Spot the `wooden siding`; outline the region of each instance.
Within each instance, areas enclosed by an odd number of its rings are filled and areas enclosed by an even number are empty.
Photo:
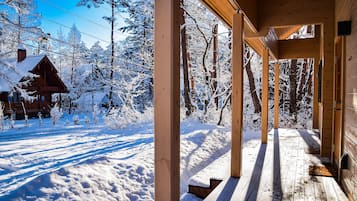
[[[336,3],[336,21],[348,20],[352,20],[352,34],[346,37],[346,70],[345,74],[346,78],[345,83],[345,89],[344,126],[342,152],[348,154],[349,158],[349,165],[348,169],[342,171],[341,180],[343,186],[350,199],[357,200],[357,124],[356,126],[357,118],[357,46],[357,12],[355,12],[357,9],[357,2],[349,0],[337,0]]]

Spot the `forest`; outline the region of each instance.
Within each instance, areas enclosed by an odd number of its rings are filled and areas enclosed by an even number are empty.
[[[8,63],[6,59],[16,57],[18,47],[25,47],[29,55],[46,54],[54,64],[60,77],[67,86],[69,93],[56,94],[53,104],[60,108],[64,113],[75,114],[86,112],[94,112],[99,108],[103,111],[108,124],[113,127],[120,127],[140,121],[140,116],[147,112],[152,114],[153,102],[153,72],[155,67],[153,42],[154,24],[154,2],[145,0],[78,0],[77,5],[94,11],[104,6],[108,14],[99,19],[92,19],[79,13],[72,13],[53,2],[50,4],[69,15],[77,15],[91,23],[95,27],[110,29],[110,34],[104,39],[97,37],[95,31],[89,33],[79,30],[75,24],[70,25],[44,18],[37,10],[37,3],[46,3],[47,0],[36,1],[32,0],[8,0],[0,2],[0,66],[16,71],[15,66]],[[194,118],[202,121],[226,126],[230,124],[231,80],[231,30],[206,8],[195,0],[181,0],[181,119]],[[312,116],[313,70],[313,59],[298,59],[280,61],[280,120],[283,126],[311,127],[311,122],[301,121]],[[246,44],[244,48],[245,55],[244,98],[244,127],[249,128],[260,128],[261,98],[261,58]],[[0,77],[22,95],[25,101],[34,101],[33,92],[22,89],[28,82],[14,83],[4,70],[0,70]],[[295,38],[308,38],[314,35],[314,26],[305,26],[290,37]],[[269,75],[269,102],[274,99],[274,62],[271,61]],[[43,20],[49,21],[58,27],[57,33],[49,33],[40,26]],[[94,38],[98,41],[90,47],[81,39],[84,35]],[[125,36],[123,40],[115,40],[117,35]],[[272,114],[273,104],[269,103],[270,117]],[[123,27],[118,24],[119,20],[124,22]],[[31,73],[25,72],[26,76],[31,78]]]

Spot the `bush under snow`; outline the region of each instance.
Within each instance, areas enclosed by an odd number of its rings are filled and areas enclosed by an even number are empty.
[[[149,108],[147,109],[142,113],[136,110],[124,105],[121,109],[112,109],[106,117],[104,117],[105,124],[109,127],[114,129],[123,128],[124,128],[132,124],[144,123],[145,122],[152,121],[153,115],[153,108]]]
[[[57,104],[55,104],[55,106],[51,108],[51,109],[50,113],[53,125],[55,125],[57,121],[61,118],[63,114],[62,109],[61,110]]]

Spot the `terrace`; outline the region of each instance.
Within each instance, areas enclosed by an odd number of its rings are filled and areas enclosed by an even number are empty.
[[[330,177],[309,176],[309,165],[324,167],[326,163],[336,168],[336,178],[340,180],[342,171],[340,162],[342,154],[343,123],[344,83],[344,74],[346,37],[344,35],[336,37],[336,21],[345,20],[352,3],[341,2],[336,4],[336,11],[334,0],[318,0],[314,1],[306,0],[297,1],[271,0],[267,1],[251,0],[202,0],[232,31],[232,133],[230,177],[223,181],[209,196],[206,200],[301,200],[347,200],[334,178]],[[178,0],[156,0],[155,5],[155,137],[155,200],[175,200],[179,199],[180,129],[179,107],[180,79],[179,73],[180,43],[180,8]],[[295,131],[294,135],[285,135],[284,130],[278,129],[279,115],[279,59],[314,58],[313,129],[318,129],[319,137],[305,131]],[[263,58],[262,71],[262,108],[261,145],[256,154],[255,162],[249,162],[242,148],[243,93],[243,46],[244,42],[254,49]],[[274,108],[274,134],[268,137],[268,89],[269,63],[275,64]],[[303,25],[314,25],[314,37],[307,39],[292,39],[288,37]],[[312,144],[318,145],[317,150],[318,156],[305,151],[305,147]],[[319,77],[319,64],[321,71]]]

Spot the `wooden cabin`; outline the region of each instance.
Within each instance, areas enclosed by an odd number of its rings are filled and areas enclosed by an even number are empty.
[[[19,49],[17,59],[15,58],[7,59],[6,62],[16,66],[16,72],[7,72],[8,77],[10,77],[14,83],[24,82],[27,78],[23,76],[28,72],[37,75],[27,86],[21,87],[30,92],[34,92],[35,100],[31,102],[29,101],[25,101],[21,95],[15,90],[13,86],[10,86],[8,82],[0,81],[2,86],[0,88],[0,101],[4,103],[5,107],[5,115],[15,114],[16,119],[24,119],[24,112],[23,105],[25,108],[26,112],[29,117],[37,117],[39,112],[41,112],[43,116],[49,116],[50,109],[53,104],[52,99],[52,94],[57,93],[67,93],[67,88],[58,75],[58,72],[53,64],[46,55],[26,56],[26,49]]]
[[[314,89],[313,114],[313,128],[319,130],[319,156],[327,158],[329,164],[337,168],[336,180],[330,180],[340,186],[350,200],[357,200],[357,42],[357,0],[215,0],[200,0],[232,30],[232,133],[230,177],[216,188],[208,200],[246,200],[246,191],[237,188],[241,186],[250,187],[249,183],[241,184],[248,173],[242,170],[242,164],[246,163],[242,154],[243,85],[243,43],[245,42],[257,52],[263,58],[262,71],[262,120],[261,141],[262,145],[269,143],[268,134],[268,63],[275,63],[275,69],[279,71],[279,59],[314,58]],[[155,200],[160,201],[179,200],[180,192],[180,114],[179,110],[180,104],[180,0],[155,0],[155,128]],[[307,39],[289,39],[290,35],[305,25],[315,25],[315,37]],[[283,186],[280,173],[270,181],[264,181],[265,177],[259,177],[261,185],[251,189],[255,194],[256,200],[265,200],[260,197],[260,189],[271,183],[280,182],[280,191]],[[335,185],[323,184],[315,192],[333,193],[332,188],[324,189]],[[279,101],[279,82],[275,83],[275,109]],[[274,128],[278,131],[279,110],[276,108],[274,115]],[[267,200],[272,200],[275,187],[263,192],[268,193]],[[267,169],[276,171],[284,161],[279,160],[278,165]],[[317,82],[319,65],[321,63],[321,81]],[[291,195],[290,200],[294,198],[294,192],[289,191],[279,192]],[[321,101],[318,101],[318,88],[321,88]],[[330,200],[328,197],[316,198],[311,200]],[[305,163],[297,157],[294,162]],[[312,177],[306,177],[305,181],[309,183]],[[275,80],[279,80],[278,73],[275,73]],[[281,155],[278,148],[277,155],[278,160]],[[295,178],[287,176],[287,181]],[[261,167],[260,171],[268,171]],[[295,167],[290,163],[290,169]],[[306,196],[303,200],[311,199]],[[265,157],[272,160],[276,158]],[[289,197],[279,197],[285,199]]]

